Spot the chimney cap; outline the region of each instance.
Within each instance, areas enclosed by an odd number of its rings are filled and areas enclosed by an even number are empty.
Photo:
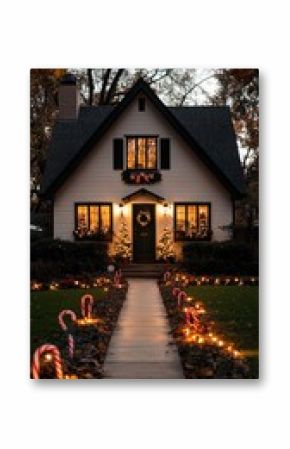
[[[76,81],[76,76],[70,73],[66,73],[61,79],[60,84],[63,85],[76,85],[77,79]]]

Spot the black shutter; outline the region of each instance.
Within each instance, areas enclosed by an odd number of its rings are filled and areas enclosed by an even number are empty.
[[[122,170],[123,168],[123,139],[119,138],[118,139],[114,139],[113,144],[113,166],[114,170]]]
[[[162,138],[160,141],[160,150],[161,154],[160,159],[160,168],[163,169],[170,169],[170,139],[166,138]]]

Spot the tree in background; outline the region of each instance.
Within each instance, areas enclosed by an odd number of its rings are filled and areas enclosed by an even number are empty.
[[[58,107],[57,106],[57,91],[59,80],[67,71],[63,69],[31,69],[30,88],[31,102],[30,106],[31,110],[30,117],[30,139],[31,149],[30,153],[31,163],[31,202],[32,210],[38,209],[39,205],[39,191],[41,179],[44,172],[46,158],[52,127],[57,116]]]
[[[159,240],[159,242],[157,246],[157,259],[165,262],[175,258],[175,254],[173,246],[173,242],[172,233],[167,226],[165,226]]]
[[[216,76],[220,84],[215,100],[215,104],[228,104],[231,109],[232,117],[235,130],[238,137],[242,164],[247,184],[247,196],[241,201],[237,202],[236,213],[236,225],[245,225],[250,228],[258,222],[258,210],[259,200],[258,196],[259,174],[259,73],[257,69],[225,69],[217,71]]]

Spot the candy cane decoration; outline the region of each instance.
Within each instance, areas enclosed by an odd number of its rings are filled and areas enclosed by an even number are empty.
[[[120,283],[121,277],[121,270],[122,269],[118,270],[115,272],[114,279],[114,284],[117,285]]]
[[[195,308],[194,307],[190,307],[185,309],[185,315],[186,323],[188,326],[192,326],[196,331],[198,328],[199,321],[197,312]]]
[[[177,296],[181,290],[179,289],[181,288],[175,287],[174,287],[172,291],[173,296]]]
[[[58,316],[58,320],[61,328],[66,332],[67,332],[68,328],[65,322],[64,321],[64,316],[68,314],[71,318],[72,322],[76,322],[77,318],[76,314],[71,310],[62,310]],[[74,338],[72,334],[68,333],[68,350],[70,358],[73,358],[74,354],[75,343],[74,342]]]
[[[183,291],[180,291],[177,296],[178,306],[179,309],[181,306],[182,300],[185,300],[187,298],[187,294]]]
[[[93,302],[94,304],[94,299],[92,295],[87,294],[87,295],[82,296],[81,301],[81,313],[84,318],[91,318],[92,314]]]
[[[39,379],[40,377],[40,359],[43,353],[47,353],[48,352],[52,353],[54,362],[54,365],[56,373],[56,378],[59,379],[63,379],[62,361],[59,349],[54,345],[49,344],[45,344],[36,349],[36,350],[34,354],[33,359],[32,371],[33,379]]]
[[[163,276],[163,278],[165,282],[170,279],[171,273],[168,271],[166,271]]]

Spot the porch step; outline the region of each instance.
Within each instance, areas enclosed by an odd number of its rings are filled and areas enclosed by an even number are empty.
[[[171,267],[171,265],[159,264],[147,263],[149,264],[136,264],[132,263],[125,266],[124,266],[122,270],[125,277],[144,278],[159,278],[163,272]]]

